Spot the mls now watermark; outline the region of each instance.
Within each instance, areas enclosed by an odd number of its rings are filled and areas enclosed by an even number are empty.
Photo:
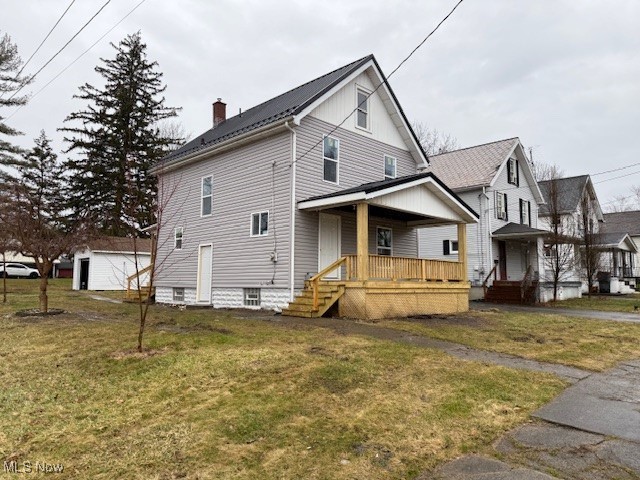
[[[42,473],[49,473],[54,474],[59,473],[63,473],[64,469],[64,464],[55,464],[37,461],[35,462],[26,461],[22,462],[12,461],[3,461],[3,469],[5,473],[21,474]]]

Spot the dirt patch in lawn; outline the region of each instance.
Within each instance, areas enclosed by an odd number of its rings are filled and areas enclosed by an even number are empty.
[[[182,334],[201,332],[213,332],[227,335],[234,334],[231,330],[224,328],[212,326],[211,324],[198,323],[194,325],[177,325],[176,323],[168,322],[160,322],[153,325],[156,330]]]
[[[491,325],[491,320],[485,317],[472,315],[458,314],[456,315],[419,315],[408,317],[402,320],[419,323],[429,326],[461,326],[475,328],[482,328]]]
[[[108,356],[116,360],[124,360],[133,358],[138,359],[143,359],[152,357],[163,354],[167,351],[167,347],[162,349],[143,349],[142,353],[135,349],[129,349],[121,351],[114,352]]]

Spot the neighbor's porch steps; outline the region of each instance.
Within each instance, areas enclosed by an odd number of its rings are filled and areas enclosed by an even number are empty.
[[[331,282],[323,281],[319,283],[318,298],[318,310],[314,310],[313,305],[313,291],[310,282],[306,281],[304,290],[282,312],[283,315],[310,318],[318,318],[325,314],[338,300],[345,292],[346,286],[338,282]]]
[[[537,287],[537,281],[533,282],[531,286],[523,293],[522,281],[494,281],[492,286],[488,288],[485,298],[485,301],[489,302],[513,304],[534,303],[536,299],[531,297]]]

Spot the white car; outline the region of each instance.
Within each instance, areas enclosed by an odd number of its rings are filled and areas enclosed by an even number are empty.
[[[22,277],[27,278],[36,278],[40,277],[38,270],[28,267],[25,265],[17,263],[6,263],[6,270],[0,262],[0,278],[5,277],[14,277],[18,278]]]

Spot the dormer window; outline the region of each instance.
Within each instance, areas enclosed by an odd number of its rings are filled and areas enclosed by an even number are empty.
[[[369,94],[370,93],[359,87],[356,90],[356,99],[357,103],[356,120],[356,126],[361,129],[368,130],[370,129],[369,122]]]
[[[517,159],[513,158],[509,158],[507,165],[507,171],[508,183],[514,185],[519,186],[519,176],[518,163]]]

